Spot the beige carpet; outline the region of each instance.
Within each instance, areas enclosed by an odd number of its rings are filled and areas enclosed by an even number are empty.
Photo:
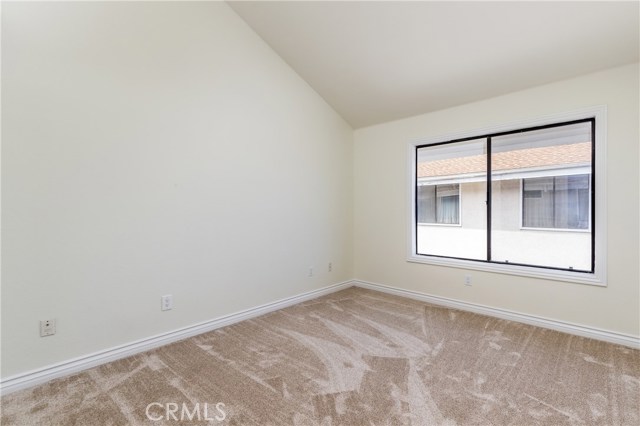
[[[2,425],[176,425],[199,424],[262,425],[640,425],[640,351],[521,324],[445,308],[362,289],[352,288],[237,324],[7,396],[2,399]]]

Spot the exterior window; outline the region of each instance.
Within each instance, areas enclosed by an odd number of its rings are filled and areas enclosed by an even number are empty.
[[[493,133],[415,146],[415,187],[414,238],[416,255],[504,265],[552,269],[593,274],[595,269],[594,211],[595,187],[593,167],[595,163],[595,118],[588,118],[566,122]],[[451,227],[425,226],[432,224],[455,224],[461,226]],[[459,220],[464,215],[464,224]]]
[[[459,215],[460,207],[459,184],[447,184],[445,185],[423,185],[418,187],[418,222],[429,224],[460,224]]]
[[[578,229],[589,229],[590,204],[589,200],[590,196],[589,187],[590,175],[584,173],[583,175],[565,176],[525,179],[523,181],[523,227],[537,228]]]

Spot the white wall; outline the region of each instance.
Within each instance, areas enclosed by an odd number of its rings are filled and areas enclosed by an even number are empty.
[[[357,130],[354,137],[355,191],[354,218],[355,275],[358,279],[455,299],[637,336],[640,332],[639,228],[638,174],[639,122],[639,74],[638,63],[526,90],[483,101]],[[608,204],[608,287],[600,287],[437,266],[406,262],[408,191],[406,187],[408,181],[407,146],[408,141],[542,117],[603,104],[608,106],[607,192]],[[473,275],[473,287],[464,286],[465,274]]]
[[[2,378],[349,279],[352,275],[352,129],[225,4],[216,2],[172,3],[9,3],[2,4],[2,233]],[[56,317],[59,327],[56,336],[39,338],[38,320]],[[160,295],[174,294],[174,310],[160,312]],[[309,266],[316,266],[315,277],[307,277]],[[333,261],[333,273],[327,272],[328,261]]]
[[[623,67],[479,102],[355,131],[355,145],[351,128],[223,3],[9,3],[2,4],[2,378],[353,278],[351,277],[634,335],[639,335],[639,204],[638,65]],[[468,271],[406,262],[406,141],[569,111],[597,104],[608,104],[609,281],[605,288],[473,271],[473,287],[462,285]],[[38,319],[57,318],[58,334],[45,338],[38,337]],[[176,307],[167,313],[159,311],[159,296],[173,293]],[[309,266],[315,266],[316,276],[306,277]],[[327,262],[333,261],[333,273],[326,271]]]

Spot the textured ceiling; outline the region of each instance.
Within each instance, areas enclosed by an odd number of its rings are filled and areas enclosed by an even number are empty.
[[[294,69],[339,113],[355,128],[366,126],[475,101],[639,60],[639,2],[297,2],[260,2],[229,2],[230,6]]]

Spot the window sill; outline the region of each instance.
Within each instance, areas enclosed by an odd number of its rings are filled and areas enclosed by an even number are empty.
[[[537,231],[558,232],[562,232],[583,233],[590,233],[592,229],[582,229],[560,228],[545,228],[525,227],[521,227],[520,230],[525,231]]]
[[[557,281],[593,285],[602,287],[606,287],[605,278],[595,273],[577,272],[516,265],[512,264],[489,263],[491,262],[448,258],[443,258],[425,255],[412,254],[408,256],[407,261],[414,263],[419,263],[473,270],[477,270],[510,275],[543,279]]]

